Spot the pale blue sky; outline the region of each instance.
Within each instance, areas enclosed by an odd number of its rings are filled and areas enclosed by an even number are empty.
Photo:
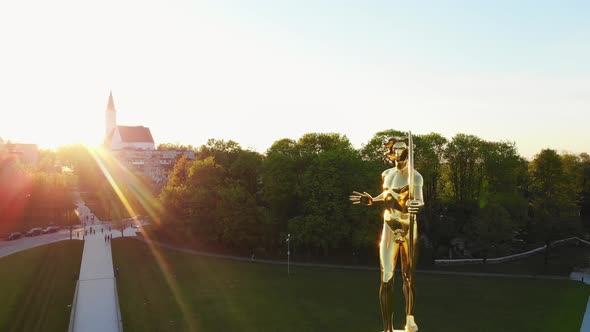
[[[529,158],[546,147],[573,152],[590,152],[590,2],[576,1],[429,1],[414,3],[398,1],[113,1],[0,1],[0,134],[1,138],[52,146],[76,142],[99,143],[104,131],[104,114],[109,90],[113,90],[120,124],[149,126],[156,141],[201,145],[209,138],[231,139],[263,153],[275,140],[286,137],[296,139],[306,132],[336,132],[344,134],[359,148],[378,131],[393,128],[419,133],[439,132],[449,138],[458,133],[474,134],[489,140],[514,140],[522,155]]]

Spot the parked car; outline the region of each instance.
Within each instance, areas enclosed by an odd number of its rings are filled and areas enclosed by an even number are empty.
[[[56,232],[61,228],[57,226],[50,226],[48,227],[42,231],[44,233],[42,234],[47,234]]]
[[[19,232],[14,232],[10,234],[7,238],[7,240],[14,240],[18,239],[22,237],[22,234]]]
[[[28,237],[36,236],[42,234],[43,231],[42,228],[34,228],[30,230],[24,235]]]

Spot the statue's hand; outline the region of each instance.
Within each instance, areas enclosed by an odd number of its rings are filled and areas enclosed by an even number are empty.
[[[419,211],[424,205],[425,204],[421,201],[417,200],[408,200],[407,203],[408,212],[412,214],[417,214]]]
[[[353,191],[353,195],[349,195],[350,202],[351,200],[353,204],[372,205],[373,201],[373,199],[371,195],[365,192],[361,193],[359,192]]]

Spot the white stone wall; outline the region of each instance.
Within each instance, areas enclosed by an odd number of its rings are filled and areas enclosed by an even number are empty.
[[[153,143],[141,142],[124,142],[112,140],[111,145],[111,149],[116,150],[128,149],[149,150],[155,150],[155,144]]]

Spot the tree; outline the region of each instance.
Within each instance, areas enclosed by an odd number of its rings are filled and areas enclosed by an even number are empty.
[[[257,196],[259,189],[259,183],[262,166],[262,156],[258,153],[254,151],[241,150],[236,152],[237,156],[229,168],[229,176],[237,181],[252,195]]]
[[[303,135],[298,141],[297,143],[300,154],[303,158],[309,158],[328,151],[339,151],[352,149],[349,141],[346,137],[336,133],[309,133]]]
[[[99,161],[107,165],[109,169],[117,170],[119,168],[113,161],[109,154],[99,149],[99,150],[88,148],[80,144],[59,147],[56,152],[56,163],[72,170],[77,179],[77,184],[78,190],[82,192],[95,193],[99,192],[107,180],[103,171],[99,165]]]
[[[581,219],[585,227],[587,232],[590,232],[590,156],[586,153],[580,154],[581,170],[582,177],[581,181],[580,200],[580,213]]]
[[[549,250],[549,246],[552,241],[560,237],[560,218],[568,205],[567,198],[565,191],[564,173],[562,161],[560,157],[555,150],[545,149],[538,153],[529,165],[531,181],[530,185],[531,195],[531,211],[532,217],[535,223],[535,229],[539,238],[545,242],[547,246],[545,253],[545,264],[548,264]]]
[[[238,156],[238,152],[242,150],[241,146],[236,142],[231,140],[227,141],[223,140],[209,139],[206,145],[202,145],[197,152],[196,159],[203,160],[213,156],[215,162],[227,170],[229,169],[237,157]]]
[[[490,205],[500,207],[504,210],[509,213],[509,218],[515,227],[524,227],[526,221],[528,204],[521,182],[526,173],[526,161],[521,157],[518,154],[514,143],[504,142],[483,142],[481,149],[483,160],[483,165],[482,182],[478,204],[480,209],[483,209]]]
[[[189,176],[189,170],[191,161],[183,154],[176,162],[168,177],[167,185],[171,187],[180,186],[178,185],[186,184]]]
[[[239,183],[235,181],[227,180],[219,190],[219,200],[216,210],[216,219],[222,242],[243,249],[254,249],[260,241],[260,236],[263,230],[263,226],[259,221],[258,211],[255,197],[243,186]]]
[[[424,135],[419,135],[415,137],[415,167],[420,173],[424,180],[423,193],[426,204],[420,215],[419,221],[421,229],[423,229],[436,248],[438,244],[438,237],[436,233],[437,227],[431,225],[440,223],[442,212],[442,204],[440,196],[440,192],[444,183],[442,180],[442,175],[444,159],[444,151],[448,142],[446,138],[436,133]]]
[[[279,233],[287,233],[287,221],[300,213],[301,209],[299,190],[299,178],[301,174],[302,160],[300,156],[299,147],[294,140],[287,139],[283,139],[275,142],[269,149],[263,164],[262,175],[262,190],[263,202],[268,206],[275,230]]]
[[[447,145],[444,155],[448,163],[452,190],[453,198],[460,206],[465,207],[474,202],[478,201],[479,197],[483,172],[482,173],[483,160],[481,152],[483,141],[474,135],[457,134]]]
[[[366,175],[362,173],[362,161],[358,153],[354,150],[346,137],[333,134],[306,134],[298,142],[305,166],[299,185],[302,205],[302,213],[289,221],[289,230],[294,236],[294,242],[327,255],[329,250],[338,248],[351,242],[351,227],[352,221],[350,213],[351,205],[347,197],[360,183],[359,179],[364,179]],[[296,233],[303,230],[303,234]]]
[[[496,204],[490,204],[478,211],[474,219],[474,229],[477,242],[481,248],[482,256],[486,259],[490,254],[495,255],[501,252],[507,248],[514,236],[514,225],[511,220],[509,213],[501,206]]]
[[[29,205],[32,184],[31,178],[24,168],[13,155],[0,149],[0,234],[8,233],[23,230],[23,220],[28,217],[29,210],[27,208]]]
[[[185,145],[178,143],[162,143],[158,145],[156,149],[159,150],[168,150],[187,151],[196,151],[197,149],[191,145]]]

